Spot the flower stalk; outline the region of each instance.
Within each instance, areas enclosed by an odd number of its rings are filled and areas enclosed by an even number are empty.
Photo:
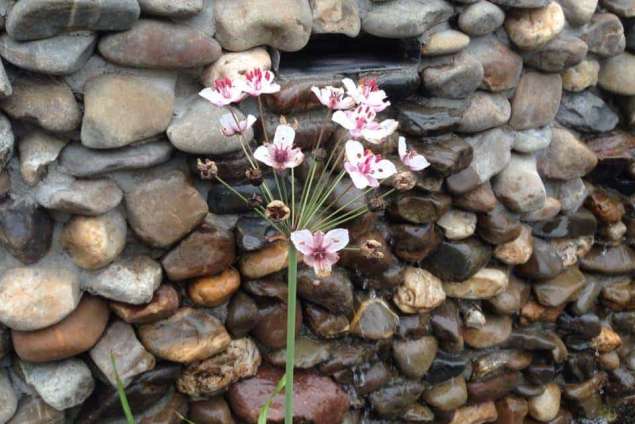
[[[285,377],[285,423],[293,423],[293,381],[295,361],[295,343],[296,321],[297,282],[297,251],[293,245],[290,244],[288,254],[288,289],[287,312],[287,325]]]

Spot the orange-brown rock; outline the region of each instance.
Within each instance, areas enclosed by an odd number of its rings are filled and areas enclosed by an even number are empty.
[[[237,291],[240,286],[240,274],[235,268],[230,268],[217,275],[195,278],[188,286],[187,290],[189,298],[196,304],[211,307],[217,306],[226,302]]]
[[[142,324],[155,322],[168,317],[174,314],[178,308],[180,301],[180,297],[177,291],[169,284],[163,284],[156,290],[150,303],[143,305],[133,305],[120,302],[111,302],[110,306],[112,310],[118,317],[127,322],[133,324]]]
[[[96,344],[104,331],[109,317],[109,310],[107,304],[100,298],[85,294],[76,309],[62,321],[52,326],[37,331],[22,331],[12,330],[13,345],[16,352],[21,359],[31,362],[46,362],[68,358],[89,350]]]
[[[622,345],[622,341],[620,335],[611,328],[607,326],[602,326],[601,333],[592,340],[591,345],[601,353],[605,353],[610,352],[618,348]]]
[[[256,279],[279,271],[287,267],[288,247],[288,242],[283,240],[278,240],[271,244],[260,250],[243,255],[240,262],[240,271],[242,275],[249,279]]]
[[[625,213],[624,205],[614,196],[609,195],[605,190],[597,189],[587,197],[586,204],[592,213],[600,220],[606,223],[616,223],[620,221]]]

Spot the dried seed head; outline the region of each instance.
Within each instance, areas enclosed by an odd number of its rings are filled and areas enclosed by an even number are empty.
[[[263,175],[261,170],[256,168],[250,168],[246,170],[245,174],[250,183],[255,186],[260,186],[263,182]]]
[[[382,211],[386,208],[386,204],[384,198],[378,196],[374,196],[369,199],[369,210],[372,212],[378,212]]]
[[[265,213],[268,218],[276,222],[285,220],[290,217],[290,210],[288,206],[283,202],[279,200],[274,200],[267,205]]]
[[[371,259],[383,259],[384,255],[382,251],[382,244],[376,240],[370,239],[365,241],[360,247],[361,252],[364,257]]]
[[[215,162],[209,159],[203,159],[197,158],[197,167],[201,179],[210,180],[217,176],[218,172],[218,168]]]
[[[393,186],[396,190],[401,191],[406,191],[410,190],[414,188],[416,184],[416,177],[412,172],[408,171],[403,171],[395,175],[393,181]]]
[[[248,202],[249,207],[254,208],[261,206],[264,202],[263,197],[256,193],[253,193],[249,199]]]

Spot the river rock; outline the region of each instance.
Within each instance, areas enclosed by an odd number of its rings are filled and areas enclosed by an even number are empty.
[[[527,278],[541,280],[552,278],[558,275],[563,269],[563,265],[562,261],[553,247],[548,243],[538,238],[534,238],[534,242],[533,251],[529,261],[519,266],[515,267],[515,271],[520,275]]]
[[[448,297],[467,299],[487,299],[495,296],[506,290],[509,282],[508,274],[496,268],[482,268],[471,277],[464,281],[460,282],[447,282],[443,283],[443,289]]]
[[[448,29],[430,34],[428,33],[422,35],[419,39],[421,42],[421,54],[424,56],[441,56],[456,53],[464,49],[469,44],[470,40],[469,36],[459,31]]]
[[[466,168],[472,160],[473,156],[472,146],[467,143],[461,138],[452,134],[442,136],[426,138],[425,143],[419,144],[413,144],[413,148],[416,148],[416,151],[425,156],[431,165],[431,168],[446,176],[453,173],[458,172]]]
[[[152,323],[167,318],[175,313],[179,306],[180,300],[179,294],[170,284],[162,284],[154,293],[152,299],[148,304],[140,305],[133,305],[120,302],[111,302],[110,307],[116,315],[127,323],[136,324],[141,324]]]
[[[140,12],[139,4],[133,0],[115,0],[106,4],[95,4],[88,0],[77,2],[69,0],[28,0],[23,2],[17,7],[13,7],[7,17],[6,28],[9,35],[15,40],[22,41],[48,38],[70,30],[85,30],[118,31],[127,29],[138,19]]]
[[[483,78],[483,68],[480,62],[469,54],[459,53],[453,57],[450,62],[441,60],[438,65],[433,62],[426,67],[421,74],[424,87],[428,91],[434,96],[445,98],[457,99],[466,98],[478,88]]]
[[[84,117],[82,122],[81,137],[82,144],[88,148],[103,149],[122,147],[148,138],[159,134],[166,130],[172,118],[174,103],[174,93],[175,81],[174,77],[161,77],[106,74],[88,80],[84,88]]]
[[[597,8],[598,0],[558,0],[558,1],[562,8],[568,23],[574,26],[579,26],[589,22]]]
[[[18,408],[15,414],[8,424],[20,424],[26,422],[40,424],[63,424],[65,421],[65,412],[57,410],[47,404],[38,395],[37,394],[23,396],[18,405]]]
[[[437,340],[433,337],[423,337],[419,339],[400,341],[399,340],[393,341],[392,347],[393,351],[393,356],[403,374],[410,378],[416,379],[420,379],[425,375],[432,363],[437,353]]]
[[[469,105],[463,115],[457,130],[461,132],[474,133],[501,126],[509,121],[511,114],[511,107],[509,102],[506,97],[499,94],[493,94],[479,91],[470,97]]]
[[[235,241],[233,233],[215,223],[213,214],[208,214],[201,224],[172,250],[165,255],[161,261],[167,275],[172,281],[176,281],[213,274],[217,274],[225,270],[235,259]]]
[[[374,299],[369,299],[361,303],[356,311],[350,325],[351,331],[360,337],[372,340],[379,340],[391,338],[395,332],[400,318],[394,313],[388,304],[381,299],[376,298]]]
[[[594,246],[589,253],[580,259],[580,268],[586,271],[593,272],[598,272],[603,274],[616,275],[630,273],[635,269],[635,252],[631,247],[621,244],[620,245],[608,247]]]
[[[310,371],[297,371],[294,376],[294,420],[312,422],[316,424],[324,424],[341,422],[349,406],[348,397],[338,384],[334,383],[330,378],[322,376]],[[278,381],[283,374],[282,370],[266,367],[262,367],[255,376],[232,385],[229,390],[229,401],[235,414],[245,422],[255,424],[258,419],[260,406],[269,399],[269,393],[273,392]],[[269,419],[273,422],[280,422],[284,419],[283,395],[281,394],[274,398],[269,411]]]
[[[395,255],[401,259],[407,261],[418,262],[434,251],[441,241],[441,237],[433,224],[415,225],[402,224],[391,226],[391,231],[395,242],[393,247]]]
[[[481,328],[465,327],[463,335],[466,343],[470,346],[477,349],[482,349],[495,346],[504,342],[508,339],[512,331],[512,325],[511,318],[507,316],[490,315],[486,315],[486,322]]]
[[[613,130],[619,122],[619,118],[612,108],[599,97],[587,90],[579,93],[566,93],[563,97],[556,117],[557,121],[563,125],[578,131],[585,132],[604,132]]]
[[[549,178],[567,180],[583,176],[590,172],[597,165],[597,158],[593,152],[583,143],[577,139],[573,133],[564,129],[558,128],[554,128],[552,142],[548,148],[539,157],[538,165],[541,173]]]
[[[491,187],[490,181],[485,182],[474,189],[462,194],[454,199],[455,206],[475,212],[488,212],[494,209],[498,202]]]
[[[8,375],[3,369],[0,373],[0,406],[0,422],[8,422],[15,413],[17,409],[18,402],[18,398],[16,393],[12,386],[11,382],[8,377]]]
[[[133,256],[119,259],[95,274],[85,276],[82,281],[82,288],[92,293],[109,299],[132,304],[144,304],[150,302],[154,292],[161,285],[162,271],[160,264],[147,256]]]
[[[238,271],[233,268],[229,268],[217,275],[195,278],[188,286],[187,291],[189,297],[195,304],[210,307],[217,306],[227,302],[238,289],[240,286],[240,275]]]
[[[46,174],[48,164],[55,161],[58,156],[67,143],[67,141],[58,138],[39,130],[34,130],[27,133],[20,141],[18,146],[20,157],[20,171],[22,176],[26,183],[32,186],[36,185]]]
[[[270,244],[264,248],[255,252],[251,252],[242,256],[240,260],[240,271],[243,276],[249,279],[253,279],[260,278],[265,276],[282,270],[287,267],[288,251],[288,242],[282,240],[278,240]]]
[[[199,193],[190,183],[181,171],[174,171],[155,177],[150,177],[138,184],[124,196],[130,226],[141,239],[150,245],[158,247],[167,247],[182,238],[204,220],[207,213],[207,205]]]
[[[442,228],[447,239],[454,240],[461,240],[469,237],[475,233],[477,221],[477,217],[474,213],[455,209],[451,209],[442,216],[439,219],[436,224]]]
[[[590,59],[585,59],[576,65],[567,69],[562,73],[563,87],[564,90],[575,92],[579,92],[596,85],[599,78],[600,65],[596,60]]]
[[[181,392],[193,397],[210,396],[217,394],[239,380],[255,375],[261,363],[261,356],[255,343],[249,338],[233,339],[225,351],[205,360],[191,364],[183,371],[177,382],[177,387]]]
[[[530,8],[528,9],[538,8],[546,6],[550,3],[550,0],[492,0],[493,3],[503,6],[507,7],[520,8]]]
[[[623,25],[620,19],[616,15],[609,13],[597,13],[593,15],[590,23],[586,26],[584,31],[581,35],[582,39],[587,43],[590,52],[603,57],[615,56],[624,52],[626,44]]]
[[[113,387],[117,387],[115,372],[116,371],[124,386],[128,386],[132,381],[134,377],[154,368],[156,361],[153,355],[146,351],[137,338],[132,326],[121,321],[117,320],[110,325],[100,340],[90,351],[90,356],[94,363],[107,379]],[[115,363],[117,370],[113,369],[113,362]]]
[[[285,0],[274,8],[270,8],[256,0],[216,0],[214,4],[214,14],[216,25],[216,38],[224,49],[232,51],[240,51],[261,45],[266,45],[285,51],[298,51],[306,45],[310,37],[313,20],[311,8],[307,2],[295,0]]]
[[[127,228],[125,219],[119,210],[113,210],[105,214],[94,217],[75,216],[65,224],[60,241],[62,245],[69,253],[75,264],[82,268],[92,270],[104,267],[113,261],[123,250],[125,246]]]
[[[77,307],[81,297],[78,274],[61,266],[49,267],[30,267],[12,268],[6,271],[0,279],[0,322],[9,327],[16,330],[27,331],[38,330],[57,323],[66,317]]]
[[[401,311],[405,313],[420,313],[430,311],[444,302],[446,295],[440,280],[429,272],[421,268],[407,267],[404,272],[404,280],[403,284],[399,286],[393,298],[394,302]]]
[[[146,349],[157,357],[174,362],[189,363],[206,359],[225,350],[230,343],[231,338],[219,320],[201,310],[187,307],[180,309],[168,319],[149,324],[145,324],[139,327],[139,338]]]
[[[594,215],[597,218],[603,222],[608,223],[616,223],[620,221],[624,215],[625,211],[624,205],[623,205],[618,197],[600,188],[596,188],[586,199],[585,204]]]
[[[533,239],[531,230],[528,226],[523,226],[519,236],[513,240],[502,244],[497,245],[494,251],[494,256],[499,260],[509,265],[518,265],[526,263],[531,257],[533,250]]]
[[[220,45],[212,38],[194,28],[157,20],[143,19],[138,21],[127,31],[115,33],[102,37],[99,43],[99,52],[105,59],[120,65],[147,68],[190,68],[209,64],[217,60],[221,54]]]
[[[534,211],[543,207],[546,199],[546,189],[538,173],[536,166],[536,158],[531,155],[526,155],[512,154],[511,159],[506,168],[495,177],[493,187],[495,193],[498,199],[509,209],[514,212],[525,213]]]
[[[79,32],[75,33],[59,35],[54,37],[41,40],[22,42],[16,41],[6,34],[0,37],[0,56],[7,61],[23,69],[44,74],[61,75],[71,74],[79,70],[87,61],[93,53],[97,39],[95,33],[89,32]]]
[[[487,1],[478,1],[470,5],[460,13],[458,20],[458,25],[461,30],[472,36],[482,36],[494,31],[502,25],[505,19],[505,13],[501,8]]]
[[[49,362],[69,358],[90,350],[97,342],[106,328],[109,316],[109,310],[107,304],[99,298],[85,294],[76,309],[60,322],[44,329],[33,331],[23,331],[13,330],[11,334],[14,348],[17,354],[22,360],[32,362]]]
[[[522,58],[505,44],[501,43],[494,35],[489,35],[472,39],[465,51],[481,62],[484,70],[484,75],[481,87],[486,90],[494,92],[498,92],[507,90],[516,87],[520,79],[523,67],[523,62]]]
[[[53,224],[48,214],[45,210],[30,202],[10,199],[0,203],[0,244],[12,255],[25,264],[33,264],[40,260],[48,251],[51,244],[53,229]]]
[[[201,98],[196,98],[191,101],[183,112],[174,118],[167,129],[167,134],[170,141],[177,150],[195,154],[219,155],[234,152],[241,149],[240,136],[227,137],[222,134],[221,129],[220,118],[230,112],[225,108],[220,108]],[[248,129],[243,136],[248,143],[253,137],[253,129]],[[233,110],[238,120],[246,119],[239,110]]]
[[[316,34],[327,33],[341,33],[351,37],[355,37],[359,34],[361,26],[358,3],[353,0],[338,0],[334,1],[328,0],[319,0],[311,4],[313,12],[313,22],[312,33]]]
[[[515,239],[520,235],[521,229],[521,225],[514,218],[506,208],[500,205],[493,210],[487,213],[478,214],[477,228],[477,232],[480,237],[489,243],[496,245],[506,243]]]
[[[362,19],[362,29],[375,36],[389,38],[401,38],[418,36],[434,26],[447,20],[453,13],[453,8],[446,2],[442,0],[423,1],[415,0],[399,0],[390,4],[374,4]]]
[[[635,55],[628,53],[623,54],[612,57],[603,62],[599,73],[598,84],[604,89],[610,92],[620,95],[631,96],[635,95],[635,78],[633,78],[631,70],[635,68]]]
[[[203,8],[203,0],[188,0],[175,4],[168,0],[140,0],[139,4],[141,11],[145,14],[175,18],[184,18],[191,17],[200,13]]]
[[[520,81],[512,101],[512,115],[509,123],[515,130],[523,130],[533,128],[542,127],[550,123],[556,116],[562,95],[562,82],[561,77],[557,74],[547,74],[531,71],[526,71]]]
[[[462,281],[466,280],[472,276],[480,269],[487,264],[491,256],[491,249],[474,238],[470,238],[460,241],[444,241],[440,245],[433,253],[424,260],[423,264],[426,269],[439,278],[446,281]]]
[[[294,367],[304,369],[312,368],[329,359],[331,355],[328,344],[308,337],[299,336],[296,341]],[[286,348],[281,349],[267,354],[267,361],[277,367],[284,368],[286,361]]]
[[[435,222],[444,214],[448,211],[451,203],[451,199],[448,195],[433,193],[416,193],[412,191],[398,197],[389,207],[389,213],[397,218],[416,224],[425,224]]]
[[[465,139],[465,141],[473,148],[473,157],[472,161],[468,167],[460,172],[451,176],[446,180],[448,187],[453,193],[462,194],[474,189],[479,185],[487,181],[506,167],[511,158],[511,147],[513,139],[510,133],[501,129],[496,128]]]
[[[0,100],[0,108],[12,118],[36,124],[46,130],[53,132],[65,132],[75,130],[79,125],[82,117],[79,105],[75,99],[69,86],[62,81],[35,75],[22,75],[12,80],[13,93],[10,97],[6,97]]]
[[[190,402],[189,418],[195,422],[201,424],[234,424],[235,422],[233,418],[228,404],[225,400],[223,396],[217,396],[213,398]]]
[[[526,50],[531,50],[539,48],[543,46],[558,35],[563,30],[566,20],[561,6],[557,2],[553,1],[543,8],[527,9],[516,9],[510,12],[505,21],[505,27],[512,41],[520,48]]]
[[[635,17],[635,4],[630,0],[602,0],[602,5],[606,8],[620,16],[626,18]]]
[[[38,364],[19,361],[17,366],[26,383],[33,387],[47,404],[60,411],[79,405],[85,401],[92,393],[95,385],[90,369],[83,361],[74,358],[58,362],[53,362]]]
[[[287,330],[286,322],[287,324],[288,307],[286,303],[280,302],[272,302],[259,308],[256,323],[251,333],[259,342],[268,347],[274,349],[279,349],[286,346]],[[302,326],[303,317],[300,303],[298,302],[295,313],[296,329],[296,336],[298,335]]]
[[[248,71],[255,68],[259,68],[263,70],[269,70],[271,67],[271,58],[267,50],[261,47],[254,47],[256,48],[238,52],[227,52],[222,54],[218,60],[205,69],[201,78],[201,82],[206,86],[212,86],[215,80],[224,78],[239,79]]]
[[[128,146],[116,149],[98,150],[87,148],[78,143],[69,143],[62,151],[58,159],[60,171],[78,177],[90,177],[114,171],[142,169],[151,167],[167,161],[170,157],[173,150],[171,144],[165,141],[154,141],[136,145]],[[20,149],[25,141],[24,138],[21,142]]]
[[[414,135],[422,135],[430,131],[451,129],[459,123],[464,112],[467,106],[467,101],[463,99],[451,99],[419,97],[414,97],[400,101],[396,106],[400,128],[405,132]]]
[[[298,272],[298,296],[303,299],[314,303],[336,314],[344,314],[349,315],[353,310],[353,286],[347,273],[339,269],[334,269],[332,273],[327,277],[317,277],[313,269],[306,267],[302,267]]]
[[[567,269],[557,276],[553,278],[543,281],[538,284],[533,285],[533,289],[537,299],[542,305],[547,306],[556,307],[564,304],[574,298],[586,283],[584,275],[575,266]]]
[[[529,415],[542,422],[546,422],[551,420],[556,417],[560,408],[561,391],[558,385],[553,383],[551,383],[546,385],[545,390],[543,394],[530,398],[528,403],[529,409]]]
[[[458,376],[441,383],[436,384],[424,392],[423,398],[428,404],[437,409],[443,411],[451,411],[460,407],[466,403],[468,398],[467,388],[465,380],[462,376]]]

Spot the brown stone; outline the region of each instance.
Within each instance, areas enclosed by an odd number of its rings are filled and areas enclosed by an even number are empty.
[[[526,71],[519,83],[512,101],[512,115],[509,123],[514,129],[519,130],[542,127],[550,123],[555,117],[559,108],[562,95],[562,81],[559,74],[548,74],[531,71]]]
[[[178,308],[180,301],[180,297],[177,291],[169,284],[163,284],[156,290],[150,303],[143,305],[134,305],[118,302],[111,302],[110,307],[115,314],[120,318],[125,321],[132,324],[145,324],[155,322],[167,318],[175,313]]]
[[[455,411],[452,419],[449,424],[482,424],[490,422],[494,422],[497,418],[497,411],[494,402],[490,401],[490,402],[481,403],[463,407],[458,409]]]
[[[260,307],[256,325],[252,331],[253,336],[266,346],[276,349],[282,348],[286,346],[287,328],[287,303],[276,302],[261,308]],[[296,336],[302,327],[302,313],[299,301],[296,306]]]
[[[526,263],[531,257],[533,250],[533,239],[530,228],[523,225],[520,235],[513,240],[506,243],[500,244],[494,249],[494,256],[499,260],[509,265],[517,265]]]
[[[512,396],[507,396],[496,402],[496,406],[498,417],[496,424],[523,424],[525,416],[528,414],[528,402],[523,398]]]
[[[550,307],[556,307],[566,303],[576,297],[576,296],[586,283],[586,279],[577,267],[570,267],[554,277],[533,285],[533,290],[536,297],[542,305]]]
[[[294,378],[294,421],[301,422],[311,422],[315,424],[332,424],[341,422],[349,406],[348,396],[340,387],[329,378],[309,371],[296,371]],[[261,405],[269,399],[283,373],[280,369],[262,367],[254,377],[237,383],[231,386],[229,392],[229,401],[235,414],[241,419],[250,424],[257,424]],[[284,395],[280,394],[274,398],[269,411],[269,422],[276,423],[282,423],[284,416]]]
[[[480,185],[476,188],[468,192],[454,198],[454,205],[474,212],[489,212],[493,210],[498,203],[490,184],[489,181]]]
[[[196,278],[189,284],[187,289],[188,295],[192,301],[196,304],[209,307],[217,306],[224,303],[237,291],[240,286],[240,274],[233,268],[229,268],[221,273],[213,276]]]
[[[611,328],[607,326],[602,326],[601,333],[592,340],[591,344],[598,352],[603,353],[607,353],[612,351],[618,348],[622,345],[622,341],[620,335]]]
[[[522,9],[524,8],[513,9],[507,16],[505,23],[505,28],[511,39],[519,48],[529,50],[540,48],[553,39],[562,31],[565,25],[565,17],[561,6],[556,2],[552,1],[546,7],[540,8]]]
[[[46,362],[64,359],[80,354],[89,350],[95,345],[104,331],[109,317],[109,312],[107,304],[99,298],[88,294],[84,294],[78,306],[73,312],[60,322],[52,326],[39,330],[29,332],[13,330],[11,334],[14,348],[19,357],[23,360],[31,362]]]
[[[468,398],[467,388],[465,380],[462,376],[458,376],[433,386],[422,395],[423,399],[431,406],[442,411],[451,411],[463,405],[467,402]]]
[[[481,86],[488,91],[497,92],[511,89],[517,86],[523,67],[523,62],[522,58],[505,44],[500,42],[494,35],[472,39],[465,51],[481,62],[484,70],[484,76]]]
[[[222,396],[218,396],[211,399],[190,402],[189,420],[197,424],[233,424],[235,423],[228,405],[224,398]]]
[[[511,334],[512,328],[512,322],[510,317],[506,316],[486,315],[486,322],[484,326],[479,328],[467,327],[464,330],[463,334],[465,342],[470,346],[477,349],[482,349],[498,345],[508,339]]]
[[[202,310],[185,307],[180,309],[168,319],[149,324],[145,324],[139,327],[139,338],[148,351],[160,358],[175,362],[188,363],[206,359],[226,349],[231,339],[225,328],[218,319]]]
[[[600,220],[606,223],[616,223],[620,221],[625,213],[625,209],[624,206],[616,196],[612,196],[604,190],[597,188],[587,198],[585,202],[590,211]]]
[[[288,242],[284,240],[279,240],[274,242],[262,249],[255,252],[251,252],[242,256],[240,262],[240,271],[243,276],[249,279],[257,279],[282,270],[286,268],[288,263]]]

